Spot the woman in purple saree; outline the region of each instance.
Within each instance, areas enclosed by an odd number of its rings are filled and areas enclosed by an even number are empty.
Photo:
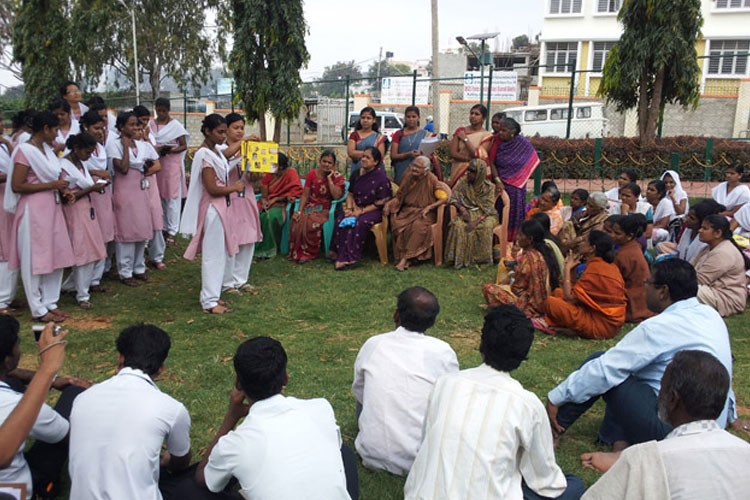
[[[384,169],[379,167],[383,156],[377,147],[369,147],[364,150],[360,163],[361,168],[352,174],[350,181],[350,187],[343,212],[337,216],[331,245],[331,253],[330,257],[335,258],[335,270],[347,270],[362,257],[363,250],[369,231],[374,224],[381,222],[383,206],[392,196],[391,186]]]
[[[506,117],[501,119],[499,132],[494,137],[488,155],[488,161],[491,167],[492,179],[498,190],[505,190],[508,195],[510,202],[509,220],[499,222],[508,225],[508,242],[515,241],[518,230],[525,217],[526,195],[526,183],[540,162],[538,155],[530,141],[520,134],[520,125],[512,118]],[[497,196],[496,206],[499,216],[502,212],[502,198]]]

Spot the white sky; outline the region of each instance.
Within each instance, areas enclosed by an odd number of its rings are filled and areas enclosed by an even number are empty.
[[[343,0],[305,0],[305,14],[309,32],[306,42],[311,58],[307,70],[303,72],[303,79],[307,81],[320,77],[325,67],[340,61],[355,60],[365,70],[377,58],[380,49],[393,52],[395,61],[411,61],[431,58],[431,0],[382,0],[371,2]],[[508,47],[513,37],[526,33],[531,38],[541,31],[544,0],[526,0],[521,2],[506,0],[439,0],[439,22],[440,50],[460,47],[455,37],[490,32],[500,32],[499,47],[490,41],[490,49]],[[0,70],[0,87],[18,84],[9,73]]]

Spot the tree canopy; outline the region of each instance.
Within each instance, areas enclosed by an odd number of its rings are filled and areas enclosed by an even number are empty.
[[[331,66],[326,66],[322,75],[315,85],[316,92],[320,95],[333,98],[344,98],[346,94],[345,82],[347,76],[352,80],[361,79],[363,76],[360,67],[352,60],[350,61],[340,61]]]
[[[402,63],[393,63],[387,60],[383,60],[380,64],[380,79],[393,76],[408,76],[412,74],[412,70],[410,66]],[[367,74],[369,78],[368,82],[369,82],[372,89],[378,88],[378,61],[374,61],[368,68]]]
[[[16,12],[19,6],[19,0],[5,0],[0,3],[0,67],[9,71],[15,76],[20,78],[20,67],[14,63],[12,51],[13,25],[15,20]]]
[[[300,89],[302,82],[299,71],[310,58],[304,42],[307,29],[301,0],[232,0],[232,14],[235,36],[229,64],[235,79],[235,90],[241,99],[247,119],[252,122],[259,121],[261,136],[266,138],[265,115],[269,110],[275,118],[274,141],[279,139],[282,119],[296,119],[304,103]]]
[[[623,25],[624,31],[620,39],[608,53],[604,67],[599,93],[615,103],[619,112],[637,107],[639,119],[639,132],[642,146],[650,146],[655,138],[658,118],[666,103],[677,103],[683,106],[696,106],[699,99],[699,81],[700,69],[695,48],[703,21],[700,0],[625,0],[617,18]]]

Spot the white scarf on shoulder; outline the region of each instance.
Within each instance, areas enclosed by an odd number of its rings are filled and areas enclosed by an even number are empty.
[[[12,181],[15,165],[15,156],[22,150],[30,165],[30,167],[42,183],[53,182],[60,179],[61,168],[59,159],[51,147],[47,143],[43,144],[44,153],[30,142],[18,145],[14,151],[12,156],[5,188],[4,209],[8,212],[15,213],[19,199],[21,195],[12,191]]]
[[[208,162],[214,170],[218,178],[223,180],[228,184],[228,172],[229,166],[226,159],[217,146],[216,150],[211,150],[205,147],[201,147],[195,154],[191,166],[191,174],[187,197],[181,220],[180,229],[180,233],[187,237],[193,236],[197,230],[197,225],[200,203],[203,193],[203,185],[201,175],[204,163]]]

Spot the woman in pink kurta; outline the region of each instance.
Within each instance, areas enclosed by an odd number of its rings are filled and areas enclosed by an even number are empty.
[[[115,233],[116,251],[120,281],[129,286],[139,286],[138,279],[144,279],[146,270],[144,253],[146,244],[153,236],[153,223],[148,189],[151,181],[147,178],[149,167],[147,163],[148,149],[142,144],[135,140],[139,125],[136,117],[131,111],[118,114],[117,127],[120,132],[120,138],[109,142],[107,146],[107,156],[114,174],[113,185],[113,207],[115,219]]]
[[[200,295],[200,301],[204,312],[211,314],[221,314],[232,312],[220,298],[225,274],[239,250],[237,236],[231,223],[230,208],[233,193],[240,193],[246,190],[246,185],[240,180],[230,183],[228,162],[217,146],[223,144],[226,138],[226,120],[218,114],[210,114],[204,119],[201,130],[205,137],[204,142],[194,156],[191,171],[191,182],[180,228],[181,234],[193,237],[184,254],[185,259],[192,260],[201,252],[201,261],[202,285]]]
[[[66,148],[71,151],[62,161],[63,178],[69,181],[69,188],[74,197],[74,202],[64,203],[63,210],[74,254],[74,266],[70,276],[64,285],[65,290],[75,290],[77,303],[84,309],[91,309],[89,289],[94,276],[96,262],[106,257],[106,250],[94,209],[91,200],[106,182],[96,183],[83,164],[91,155],[98,144],[90,134],[71,135],[66,142]]]
[[[4,210],[14,213],[9,260],[9,270],[20,269],[26,296],[33,318],[40,321],[64,321],[69,315],[57,308],[64,269],[74,264],[73,253],[63,214],[61,202],[64,196],[71,196],[67,190],[68,182],[60,179],[61,173],[60,163],[51,146],[57,134],[58,120],[51,112],[43,111],[34,116],[32,128],[33,134],[29,141],[15,149],[9,177],[12,181],[6,184]]]
[[[2,120],[0,123],[0,314],[11,314],[16,311],[10,305],[15,298],[17,283],[18,272],[8,270],[8,262],[10,251],[9,247],[13,225],[13,214],[9,213],[2,209],[7,178],[11,165],[11,155],[13,148],[12,143],[2,135]],[[0,121],[3,117],[0,114]]]

